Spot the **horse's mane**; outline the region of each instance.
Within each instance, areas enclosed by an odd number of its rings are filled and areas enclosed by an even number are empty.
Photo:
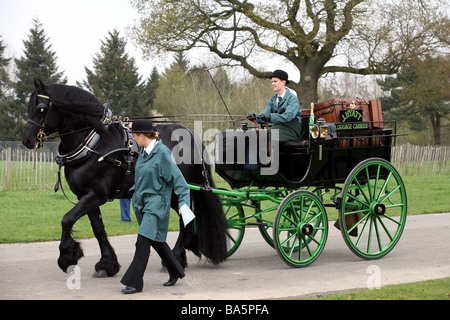
[[[105,112],[105,108],[94,95],[87,91],[78,87],[60,84],[50,84],[50,94],[52,103],[60,112],[70,113],[75,117],[77,117],[87,125],[91,126],[98,131],[105,133],[104,127],[100,121]]]

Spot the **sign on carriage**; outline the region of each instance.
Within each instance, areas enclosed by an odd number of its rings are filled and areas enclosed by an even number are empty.
[[[340,118],[341,122],[361,122],[363,118],[363,110],[361,109],[350,109],[346,110],[340,110]]]
[[[365,130],[369,129],[369,122],[363,122],[363,109],[344,109],[340,111],[340,123],[336,123],[335,128],[336,126],[336,131],[359,130]]]
[[[356,122],[352,122],[350,123],[336,123],[335,127],[336,131],[341,131],[360,130],[368,130],[369,128],[369,123],[367,122],[362,122],[360,123]]]

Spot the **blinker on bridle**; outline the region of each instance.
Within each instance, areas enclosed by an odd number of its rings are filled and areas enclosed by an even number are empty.
[[[39,148],[41,148],[43,144],[43,141],[47,139],[47,135],[45,125],[47,118],[48,114],[48,110],[49,110],[52,104],[49,96],[38,94],[37,97],[45,99],[49,101],[48,105],[44,103],[39,103],[36,108],[36,115],[43,115],[45,114],[46,116],[42,124],[40,124],[30,119],[27,121],[33,124],[39,128],[39,130],[37,134],[37,139],[39,142]]]
[[[36,108],[36,114],[39,115],[45,114],[48,110],[51,105],[50,97],[44,95],[38,94],[37,97],[49,100],[49,104],[41,103],[38,104]]]

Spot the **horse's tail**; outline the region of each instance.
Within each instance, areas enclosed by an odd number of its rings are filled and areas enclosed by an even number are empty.
[[[208,191],[195,191],[192,193],[193,197],[193,208],[196,215],[197,223],[192,227],[197,230],[193,230],[193,234],[198,235],[197,248],[208,260],[214,264],[218,264],[226,260],[227,256],[227,235],[226,237],[227,224],[223,210],[222,203],[219,196]]]
[[[206,190],[200,191],[191,191],[192,207],[196,216],[195,223],[190,223],[186,226],[184,239],[183,243],[185,248],[191,251],[199,257],[205,256],[207,260],[216,265],[226,260],[227,256],[227,222],[224,213],[221,199],[218,195]],[[211,177],[210,167],[203,162],[203,170],[204,184],[212,188],[216,187]]]
[[[204,191],[191,191],[192,209],[196,216],[194,223],[189,223],[185,228],[180,221],[180,230],[183,230],[182,243],[183,247],[191,251],[199,257],[204,256],[214,264],[218,264],[226,260],[227,256],[227,222],[224,214],[221,200],[218,195],[206,190]],[[179,167],[188,183],[199,184],[204,184],[214,188],[214,183],[211,177],[211,168],[203,157],[204,153],[205,147],[201,140],[189,129],[178,125],[170,125],[159,125],[158,130],[161,136],[174,153],[174,148],[178,147],[181,141],[192,141],[190,146],[185,142],[183,146],[191,151],[191,164],[186,164],[182,163]],[[195,164],[197,156],[202,159],[201,165]],[[176,158],[180,151],[177,149],[174,154]],[[185,260],[184,256],[179,258]]]

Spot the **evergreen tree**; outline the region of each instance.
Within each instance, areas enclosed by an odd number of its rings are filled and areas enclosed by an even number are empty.
[[[5,56],[5,51],[6,47],[3,43],[3,41],[0,37],[0,120],[2,124],[0,127],[0,134],[1,140],[5,141],[12,140],[16,140],[17,137],[15,133],[17,130],[16,128],[20,118],[17,118],[16,113],[17,104],[15,103],[12,89],[13,85],[11,80],[9,76],[9,71],[11,60],[12,59]]]
[[[28,39],[23,41],[24,47],[24,55],[18,59],[14,59],[16,67],[16,76],[17,82],[13,85],[15,93],[15,99],[10,105],[10,116],[13,120],[15,124],[14,128],[10,131],[10,135],[16,140],[21,140],[25,126],[27,115],[27,98],[31,92],[35,91],[34,84],[34,79],[37,78],[41,80],[45,83],[67,83],[67,78],[58,70],[56,53],[54,52],[41,24],[38,19],[34,19],[33,24]]]
[[[63,72],[58,72],[57,59],[56,53],[53,50],[48,38],[46,36],[42,25],[38,19],[33,19],[33,26],[30,30],[30,33],[27,40],[24,40],[23,43],[25,48],[23,57],[14,60],[17,68],[16,76],[18,80],[15,86],[16,95],[18,100],[24,104],[27,97],[34,89],[34,79],[37,78],[46,83],[67,83],[67,78],[63,76]]]
[[[428,57],[412,60],[409,64],[403,68],[396,77],[389,77],[382,81],[378,82],[384,91],[390,92],[389,96],[381,99],[386,118],[388,118],[407,121],[412,130],[418,131],[431,128],[433,132],[434,145],[441,145],[442,130],[444,126],[444,122],[448,120],[450,116],[450,94],[448,88],[448,84],[450,80],[450,60],[449,56]]]
[[[8,68],[10,64],[11,60],[11,58],[7,58],[5,55],[5,51],[6,47],[3,43],[3,40],[1,35],[0,37],[0,98],[4,99],[4,97],[9,94],[7,92],[11,85],[11,82],[9,76]]]
[[[155,66],[152,70],[150,77],[149,77],[145,86],[141,101],[141,104],[146,114],[147,114],[151,113],[149,112],[154,109],[154,101],[156,96],[156,92],[159,87],[160,83],[160,77],[156,67]]]
[[[160,78],[160,85],[157,91],[155,99],[155,109],[159,112],[165,115],[171,115],[188,114],[192,113],[189,107],[191,101],[189,98],[190,93],[187,89],[188,78],[187,75],[187,63],[182,53],[176,55],[175,61],[171,65]]]
[[[127,42],[121,37],[118,30],[114,29],[112,32],[108,32],[108,37],[102,43],[100,53],[97,53],[93,61],[94,69],[91,70],[85,67],[87,78],[81,85],[90,90],[102,103],[107,103],[114,115],[126,117],[148,116],[148,110],[139,106],[141,102],[141,96],[143,92],[143,88],[134,57],[130,57],[126,51],[126,46]]]

